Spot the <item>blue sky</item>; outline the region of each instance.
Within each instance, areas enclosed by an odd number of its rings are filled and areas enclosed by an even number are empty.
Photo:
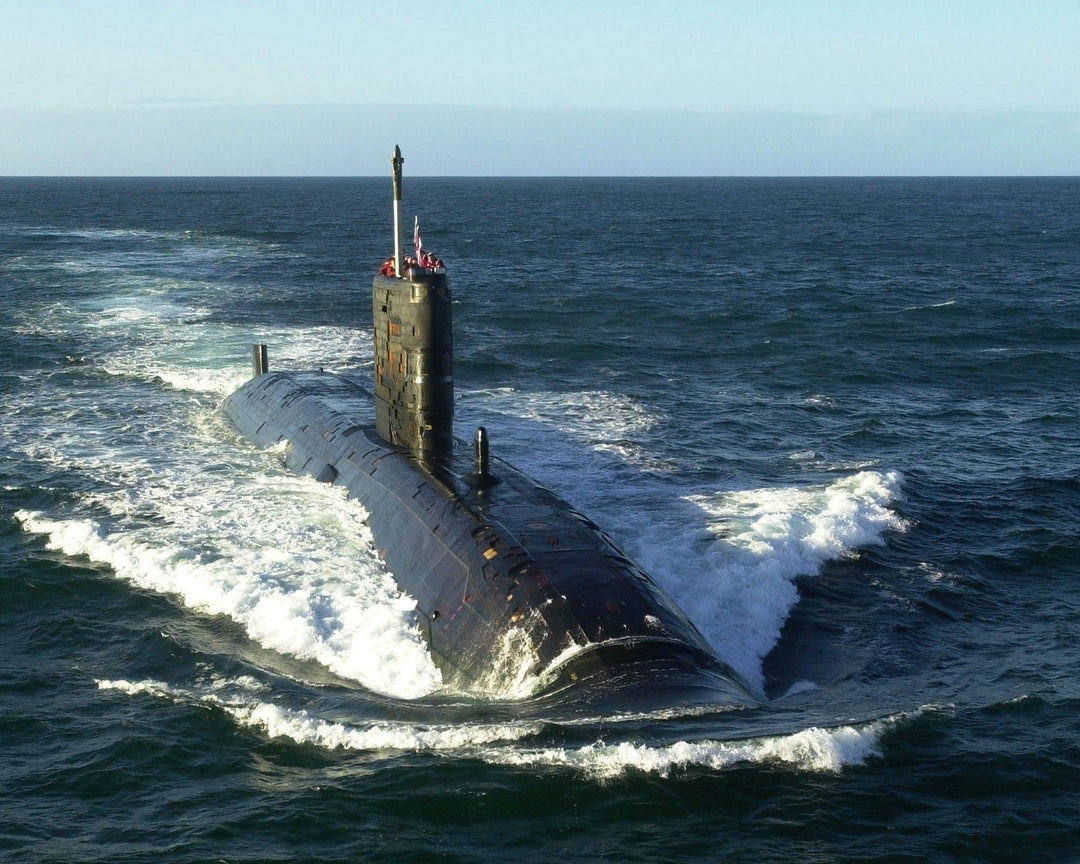
[[[367,175],[384,173],[387,152],[400,142],[415,174],[646,174],[655,175],[1080,174],[1080,2],[1060,0],[1013,2],[829,0],[656,0],[591,0],[359,2],[300,0],[0,0],[0,174],[208,174]]]

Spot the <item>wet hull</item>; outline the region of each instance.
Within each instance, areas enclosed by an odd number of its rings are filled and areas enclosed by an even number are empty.
[[[495,483],[479,482],[473,473],[472,450],[459,442],[440,459],[423,461],[381,440],[372,421],[371,395],[350,375],[272,372],[255,377],[226,400],[222,409],[241,433],[263,448],[288,441],[285,457],[288,468],[343,487],[365,507],[378,550],[403,591],[416,599],[419,619],[433,656],[450,688],[499,696],[568,693],[619,701],[659,703],[752,702],[752,696],[671,600],[588,519],[509,464],[492,457],[489,467]]]

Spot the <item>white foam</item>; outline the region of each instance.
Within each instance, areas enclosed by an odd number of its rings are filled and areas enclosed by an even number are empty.
[[[423,751],[454,751],[499,741],[515,740],[534,734],[539,728],[539,724],[470,724],[431,726],[387,722],[366,726],[325,721],[302,711],[286,709],[267,702],[254,705],[224,708],[242,725],[262,728],[270,737],[284,737],[300,743],[311,744],[329,749]]]
[[[665,417],[632,397],[621,393],[599,390],[588,390],[565,392],[543,391],[525,392],[508,387],[460,393],[459,397],[467,409],[470,404],[482,405],[484,411],[546,425],[597,451],[610,453],[625,463],[647,468],[652,467],[657,459],[648,453],[642,442],[651,430],[665,421]]]
[[[780,629],[798,598],[795,579],[816,574],[826,561],[852,556],[858,548],[882,543],[885,532],[905,530],[904,520],[888,507],[901,493],[900,473],[864,471],[823,486],[787,487],[693,494],[684,499],[698,508],[705,521],[689,519],[675,536],[667,535],[659,546],[660,531],[671,531],[670,526],[660,526],[641,538],[639,559],[655,574],[722,656],[753,686],[762,687],[761,662],[779,638]],[[685,552],[678,557],[671,553],[675,546],[682,546]]]
[[[319,327],[284,330],[265,330],[255,334],[213,324],[188,324],[177,333],[154,319],[137,333],[128,325],[128,335],[114,352],[98,361],[108,374],[135,377],[149,381],[158,380],[175,389],[223,397],[232,392],[250,377],[250,345],[255,342],[267,343],[272,368],[307,369],[324,368],[332,372],[344,367],[353,368],[366,362],[371,356],[370,335],[349,327]],[[214,345],[215,353],[207,354],[206,345]]]
[[[540,611],[533,609],[529,618],[517,626],[508,628],[502,635],[495,659],[491,667],[476,683],[474,690],[499,698],[512,699],[523,699],[535,693],[541,682],[536,665],[536,658],[531,649],[530,631],[536,626]]]
[[[92,358],[92,363],[110,374],[161,381],[176,389],[219,396],[230,393],[250,375],[250,343],[263,342],[269,344],[272,368],[351,368],[371,358],[370,335],[347,326],[246,328],[215,322],[204,297],[250,290],[233,282],[215,286],[196,279],[181,279],[171,274],[191,271],[192,266],[227,264],[245,257],[287,254],[273,245],[241,238],[182,232],[56,229],[55,233],[95,241],[133,241],[127,248],[105,249],[90,247],[76,250],[73,258],[44,258],[38,262],[40,269],[90,274],[97,288],[107,287],[108,293],[96,293],[76,302],[51,304],[47,314],[25,314],[14,326],[19,332],[49,336],[59,332],[88,345],[100,344],[102,336],[116,336],[112,352]]]
[[[685,741],[656,745],[627,742],[608,744],[602,741],[578,748],[518,748],[486,749],[482,755],[489,762],[525,767],[568,768],[598,779],[608,779],[629,773],[645,773],[668,777],[674,772],[692,769],[723,770],[742,763],[783,764],[798,770],[818,772],[839,772],[845,768],[863,764],[872,757],[880,755],[879,741],[881,734],[894,724],[894,719],[873,722],[863,727],[849,726],[828,729],[815,727],[788,735],[738,741]]]
[[[664,456],[650,453],[652,430],[664,418],[626,397],[600,391],[534,394],[505,389],[468,393],[468,401],[498,415],[543,422],[595,450],[606,450],[639,471],[632,479],[591,458],[587,449],[568,447],[555,436],[538,442],[536,434],[527,436],[527,443],[500,443],[500,449],[544,482],[549,483],[592,517],[598,520],[682,607],[718,652],[759,694],[763,689],[762,661],[778,640],[784,623],[798,599],[796,579],[815,575],[827,561],[853,556],[861,548],[882,543],[887,532],[905,530],[905,523],[889,506],[899,498],[903,479],[898,472],[875,470],[872,462],[833,467],[852,473],[832,483],[732,491],[706,490],[677,499],[677,493],[646,479],[669,465]],[[819,464],[822,455],[810,450],[792,454],[792,460]]]
[[[249,371],[236,366],[232,366],[228,368],[216,369],[195,368],[191,369],[161,368],[157,369],[149,368],[144,373],[147,377],[158,378],[173,389],[220,396],[228,395],[242,385],[251,376]]]
[[[282,738],[327,749],[343,749],[363,751],[438,751],[457,752],[497,742],[512,742],[538,733],[543,726],[536,722],[453,724],[418,724],[388,720],[364,724],[327,721],[307,711],[285,707],[242,693],[223,693],[221,687],[198,689],[175,688],[156,680],[134,682],[123,680],[98,680],[98,689],[115,691],[134,696],[143,694],[184,703],[193,703],[220,708],[242,726],[258,729],[273,738]]]
[[[179,323],[190,324],[209,318],[211,313],[208,309],[179,302],[156,294],[149,296],[118,296],[103,298],[82,304],[81,308],[85,311],[92,305],[95,314],[85,319],[85,326],[99,329],[152,327],[163,323],[174,325]],[[166,282],[168,288],[174,290],[180,287],[171,281]]]
[[[53,303],[46,314],[22,313],[27,331],[68,339],[98,349],[78,370],[93,386],[54,391],[41,376],[30,381],[0,422],[0,433],[31,460],[78,479],[81,492],[58,512],[20,512],[25,529],[46,534],[52,547],[105,564],[134,585],[175,595],[190,608],[230,616],[265,647],[320,663],[379,692],[411,697],[437,690],[442,681],[418,633],[413,601],[401,593],[372,549],[363,509],[327,486],[285,475],[274,454],[260,454],[242,445],[205,399],[186,401],[167,390],[222,397],[248,378],[251,342],[268,342],[272,367],[329,368],[370,358],[370,335],[346,326],[246,329],[214,321],[205,298],[245,288],[232,282],[216,286],[172,277],[173,272],[190,272],[190,262],[213,264],[265,251],[265,247],[231,238],[174,233],[90,231],[86,240],[136,241],[124,248],[77,248],[38,262],[42,269],[75,269],[90,274],[95,289],[76,301]],[[154,396],[134,385],[148,383],[162,388]],[[100,379],[102,371],[119,379],[110,387]]]
[[[744,763],[784,765],[798,771],[837,773],[880,756],[880,737],[908,715],[900,714],[866,723],[829,728],[814,727],[789,734],[730,741],[711,739],[652,744],[635,741],[608,743],[602,740],[579,747],[531,746],[523,742],[541,735],[551,725],[535,721],[497,723],[421,724],[385,719],[369,722],[329,721],[305,710],[281,706],[265,699],[265,687],[247,679],[232,681],[216,679],[208,685],[180,689],[156,680],[97,680],[98,689],[134,696],[146,695],[184,704],[197,704],[222,710],[242,726],[256,729],[270,736],[330,750],[425,752],[447,757],[481,759],[491,764],[530,768],[566,769],[600,781],[631,773],[643,773],[666,777],[689,770],[721,771]],[[619,735],[617,726],[610,731]]]
[[[919,311],[927,309],[935,309],[948,307],[956,305],[957,300],[949,300],[941,302],[923,305],[916,305],[904,307],[903,311],[907,312],[912,311]]]
[[[203,478],[201,486],[182,488],[193,479],[186,474],[154,476],[153,480],[90,497],[87,502],[111,512],[109,522],[82,517],[60,518],[23,510],[15,515],[27,530],[47,535],[49,547],[111,567],[119,577],[146,589],[177,595],[186,607],[213,614],[225,614],[242,625],[252,639],[273,650],[319,663],[378,692],[409,699],[439,689],[442,680],[418,632],[414,600],[402,594],[373,551],[363,509],[333,488],[300,477],[260,475],[255,469],[249,478],[242,474]]]

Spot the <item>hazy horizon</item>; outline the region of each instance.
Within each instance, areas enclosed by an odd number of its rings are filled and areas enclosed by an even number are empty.
[[[959,0],[946,8],[919,0],[887,10],[851,0],[826,0],[809,6],[778,0],[748,8],[725,0],[599,1],[589,6],[554,0],[538,8],[470,0],[449,4],[423,0],[400,6],[340,0],[229,0],[163,5],[117,0],[107,4],[16,0],[5,5],[5,29],[0,35],[0,176],[380,176],[394,143],[403,146],[413,175],[453,176],[1073,176],[1080,170],[1080,7],[1057,0],[1029,4]]]

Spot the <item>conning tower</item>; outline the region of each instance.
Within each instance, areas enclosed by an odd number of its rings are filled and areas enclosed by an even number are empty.
[[[400,239],[401,153],[394,150],[395,251],[373,283],[376,425],[370,423],[371,395],[362,377],[348,372],[268,371],[265,346],[255,347],[255,376],[225,400],[222,409],[239,431],[261,447],[280,446],[288,468],[342,488],[366,510],[373,543],[401,590],[412,599],[422,635],[449,688],[505,695],[532,681],[530,692],[558,698],[570,688],[587,699],[617,699],[635,709],[693,703],[754,704],[753,691],[721,659],[676,604],[587,517],[505,461],[489,454],[486,430],[478,428],[472,461],[467,443],[454,441],[451,299],[442,262],[423,251],[416,229],[416,257],[403,258]]]
[[[401,251],[400,201],[402,155],[398,146],[393,156],[395,254],[374,279],[373,291],[376,433],[389,444],[407,447],[422,460],[444,460],[453,449],[453,347],[451,298],[443,263],[422,250],[418,229],[415,233],[416,258],[403,258]]]

